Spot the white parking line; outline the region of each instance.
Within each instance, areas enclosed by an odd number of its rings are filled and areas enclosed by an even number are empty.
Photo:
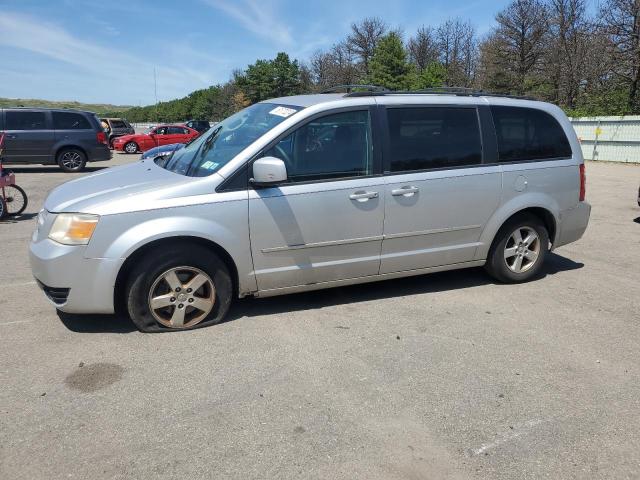
[[[0,326],[10,325],[15,324],[30,323],[34,321],[32,320],[24,320],[20,321],[12,321],[10,322],[0,323]]]
[[[499,438],[492,442],[481,445],[479,448],[472,450],[473,455],[479,455],[486,451],[491,449],[529,433],[532,428],[542,423],[542,419],[535,419],[523,423],[514,427],[512,433],[504,434]]]
[[[34,281],[29,281],[31,282],[16,283],[0,285],[0,289],[8,288],[13,287],[18,287],[31,285],[35,285],[37,283]]]

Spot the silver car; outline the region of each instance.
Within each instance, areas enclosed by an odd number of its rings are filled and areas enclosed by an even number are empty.
[[[219,123],[200,138],[161,161],[148,160],[105,170],[71,181],[51,191],[38,217],[30,248],[33,275],[56,308],[71,313],[112,313],[122,307],[141,331],[182,330],[218,323],[224,318],[234,297],[263,297],[483,265],[499,282],[522,282],[537,277],[549,250],[579,239],[587,227],[591,206],[585,202],[584,164],[577,136],[560,108],[546,103],[478,94],[406,94],[377,91],[345,94],[317,94],[274,99],[250,106]]]

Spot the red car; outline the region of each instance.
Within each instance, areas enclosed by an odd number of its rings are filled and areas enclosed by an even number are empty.
[[[152,127],[142,134],[126,135],[118,137],[113,140],[113,148],[128,153],[144,152],[152,148],[164,145],[178,143],[187,143],[199,135],[199,132],[189,127],[178,125],[162,125],[160,126]]]

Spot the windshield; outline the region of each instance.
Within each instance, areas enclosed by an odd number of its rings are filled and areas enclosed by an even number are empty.
[[[211,128],[181,149],[175,151],[162,167],[168,170],[183,175],[197,177],[208,176],[220,169],[239,153],[260,137],[293,114],[302,109],[301,107],[268,103],[258,103],[234,114]]]

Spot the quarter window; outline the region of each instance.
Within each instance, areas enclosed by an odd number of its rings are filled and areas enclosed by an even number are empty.
[[[6,111],[5,115],[6,127],[7,130],[41,130],[46,129],[46,117],[44,112],[14,111]]]
[[[290,182],[301,182],[368,175],[372,173],[372,147],[370,115],[368,111],[352,111],[333,114],[313,120],[295,131],[280,141],[265,154],[269,156],[273,156],[283,160],[287,168],[287,174]]]
[[[85,129],[90,129],[92,128],[87,119],[82,115],[77,113],[65,112],[53,112],[53,119],[54,129],[58,130]]]
[[[426,108],[391,108],[387,110],[390,138],[390,168],[392,172],[411,171],[442,168],[450,168],[462,166],[480,164],[482,157],[482,150],[477,112],[475,108],[435,107]]]
[[[572,157],[571,147],[563,130],[555,118],[549,114],[541,110],[517,107],[495,106],[491,108],[496,131],[500,162],[509,162]]]

